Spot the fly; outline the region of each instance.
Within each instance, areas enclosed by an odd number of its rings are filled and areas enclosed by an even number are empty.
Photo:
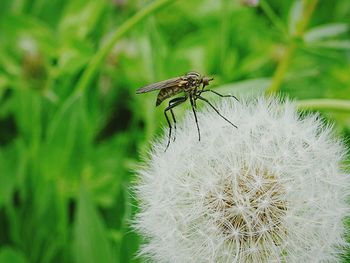
[[[213,90],[204,88],[209,85],[213,78],[209,77],[203,76],[196,72],[190,72],[182,76],[173,78],[148,85],[137,90],[136,92],[137,94],[144,93],[156,90],[160,90],[157,97],[156,106],[159,106],[164,100],[172,97],[178,94],[182,93],[182,96],[171,99],[168,104],[168,107],[165,108],[164,113],[166,119],[169,127],[169,131],[168,142],[165,151],[167,150],[170,144],[172,130],[172,126],[168,116],[167,112],[170,111],[174,125],[175,130],[176,132],[176,121],[173,109],[174,108],[189,99],[190,101],[196,124],[199,138],[199,142],[201,137],[198,122],[196,111],[196,102],[198,99],[203,101],[210,105],[216,113],[226,121],[236,128],[238,127],[235,125],[221,114],[215,106],[207,99],[201,96],[204,92],[211,92],[221,97],[230,97],[234,98],[238,100],[235,96],[231,95],[223,95]],[[175,134],[173,140],[175,142]]]

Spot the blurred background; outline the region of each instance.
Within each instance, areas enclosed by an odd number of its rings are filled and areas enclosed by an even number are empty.
[[[166,124],[163,113],[164,105],[155,108],[156,93],[135,95],[136,89],[153,82],[180,75],[192,70],[214,77],[212,87],[223,93],[231,93],[237,96],[279,92],[300,102],[300,107],[321,110],[325,119],[333,123],[337,134],[350,144],[350,0],[323,1],[311,0],[290,1],[270,0],[176,0],[101,0],[1,0],[0,5],[0,263],[9,262],[142,262],[134,256],[143,240],[129,226],[138,203],[133,197],[131,186],[137,179],[134,172],[142,156],[147,155],[152,140],[162,135]],[[190,106],[185,104],[175,110],[179,121]]]

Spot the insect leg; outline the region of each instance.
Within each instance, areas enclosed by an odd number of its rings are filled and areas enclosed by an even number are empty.
[[[168,113],[166,113],[168,109],[167,107],[164,111],[164,114],[166,118],[169,128],[168,142],[166,147],[165,151],[167,150],[170,144],[171,133],[172,127],[167,114]]]
[[[209,91],[221,97],[231,97],[237,100],[238,101],[239,101],[237,97],[233,95],[223,95],[213,90],[209,89],[207,90],[202,90],[200,94],[199,95],[204,92],[208,92]]]
[[[175,133],[174,131],[173,141],[175,141],[176,137],[176,129],[177,131],[176,125],[176,121],[174,113],[172,109],[172,107],[170,110],[172,117],[174,125]],[[170,106],[170,101],[169,104]]]
[[[197,87],[196,87],[192,94],[193,104],[195,109],[197,109],[196,101],[196,97],[195,94],[197,94],[198,90],[197,92]]]
[[[206,92],[205,91],[204,89],[206,85],[203,84],[201,90],[197,91],[199,92],[195,94],[197,94],[197,96],[201,95],[202,92]]]
[[[187,100],[187,97],[177,97],[179,98],[175,98],[169,101],[169,107],[173,105],[174,105],[174,106],[170,108],[170,110],[174,124],[175,132],[173,140],[174,142],[176,138],[176,121],[175,116],[173,111],[173,107],[174,107]],[[177,103],[176,104],[176,105],[173,104]]]
[[[198,96],[196,97],[204,101],[210,105],[219,116],[220,116],[229,123],[236,128],[239,128],[235,125],[221,114],[218,110],[218,109],[215,108],[214,105],[211,104],[207,99],[200,96]]]
[[[176,123],[174,114],[172,113],[172,109],[178,105],[186,101],[187,97],[182,97],[180,98],[176,98],[170,101],[169,102],[169,106],[164,110],[164,114],[166,118],[169,128],[168,142],[166,147],[165,151],[167,150],[170,144],[171,134],[172,127],[169,119],[167,113],[167,111],[171,111],[174,122],[175,123]]]
[[[195,105],[193,95],[190,95],[190,100],[192,108],[194,115],[197,128],[198,132],[199,140],[200,142],[200,131],[197,118],[195,106],[193,105]]]

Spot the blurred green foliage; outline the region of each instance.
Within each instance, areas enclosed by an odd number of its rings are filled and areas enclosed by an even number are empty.
[[[155,93],[136,96],[135,90],[148,83],[183,74],[188,71],[195,70],[215,77],[214,85],[223,91],[238,95],[246,93],[257,94],[263,92],[273,81],[278,65],[285,59],[286,49],[296,45],[282,75],[281,92],[295,99],[329,98],[350,100],[350,4],[349,0],[320,1],[302,33],[294,36],[302,17],[302,5],[315,0],[293,1],[265,0],[257,7],[249,7],[241,0],[168,1],[161,10],[150,14],[140,23],[135,23],[113,46],[91,77],[91,81],[81,93],[76,93],[77,86],[89,64],[123,23],[140,10],[144,10],[153,1],[131,0],[51,0],[1,0],[0,5],[0,263],[7,262],[139,262],[135,255],[142,240],[131,230],[130,221],[137,207],[130,188],[134,179],[134,170],[140,155],[146,154],[151,140],[162,133],[164,122],[162,109],[155,109]],[[324,116],[335,122],[336,130],[350,142],[350,112],[325,111]],[[179,117],[186,111],[186,106],[175,110]]]

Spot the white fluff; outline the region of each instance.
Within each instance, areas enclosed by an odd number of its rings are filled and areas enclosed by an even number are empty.
[[[349,196],[349,176],[340,168],[345,155],[345,150],[341,142],[334,138],[330,127],[323,124],[318,115],[311,115],[301,118],[291,102],[280,103],[277,99],[269,99],[261,98],[254,101],[235,102],[229,98],[220,99],[221,104],[217,106],[222,114],[238,126],[237,130],[219,116],[210,108],[198,113],[198,117],[201,134],[200,143],[192,112],[188,113],[184,121],[179,123],[175,142],[171,142],[170,147],[164,152],[167,141],[167,131],[161,141],[155,143],[145,166],[138,171],[140,180],[136,188],[137,197],[140,203],[140,210],[135,219],[135,227],[147,240],[139,253],[155,262],[338,262],[340,254],[345,245],[343,220],[350,210],[346,201]]]

